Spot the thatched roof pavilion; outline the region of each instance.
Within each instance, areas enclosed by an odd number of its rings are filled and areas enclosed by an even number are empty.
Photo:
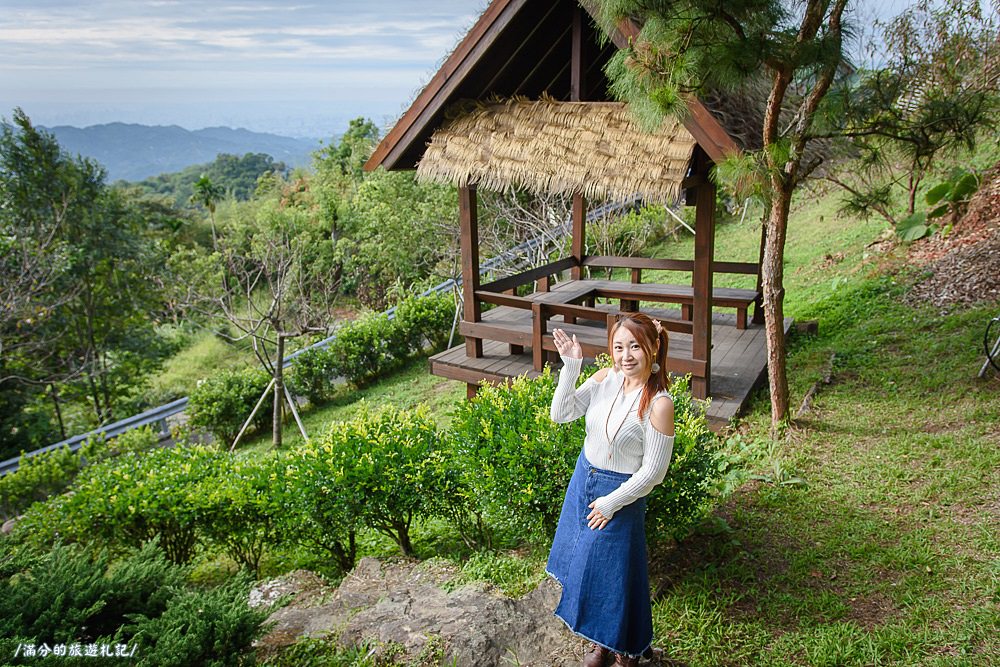
[[[717,424],[733,415],[763,372],[762,338],[747,324],[747,306],[756,302],[755,323],[759,315],[759,263],[714,261],[715,187],[708,175],[711,165],[740,148],[711,111],[697,99],[688,100],[688,113],[679,121],[667,121],[652,134],[641,130],[624,104],[612,101],[604,68],[616,49],[638,34],[638,27],[626,21],[608,43],[597,34],[590,0],[494,0],[374,151],[365,168],[416,169],[418,178],[457,185],[462,236],[463,350],[457,348],[431,359],[431,372],[469,383],[470,396],[481,381],[500,382],[522,372],[538,373],[553,347],[548,321],[579,334],[588,355],[606,348],[606,327],[619,312],[596,298],[620,299],[621,310],[636,310],[641,303],[680,303],[681,318],[658,314],[673,332],[668,370],[692,374],[693,393],[702,399],[711,395],[713,377],[726,386],[714,395]],[[476,188],[572,194],[573,200],[571,256],[508,278],[480,284]],[[598,257],[586,255],[587,200],[640,197],[672,205],[682,193],[688,205],[695,205],[695,260]],[[735,365],[730,372],[713,362],[713,307],[737,307],[734,328],[738,333],[716,351]],[[713,289],[712,275],[717,271],[758,275],[758,291]],[[688,271],[693,277],[689,286],[641,283],[641,271],[650,269]],[[630,268],[632,282],[582,280],[587,267]],[[533,283],[538,291],[527,297],[516,296],[517,287]],[[569,277],[552,288],[550,278],[564,273]],[[483,302],[501,306],[484,314]],[[725,384],[739,375],[739,389]],[[751,369],[735,363],[751,358]]]
[[[472,184],[494,191],[521,189],[539,193],[568,194],[582,193],[587,199],[609,199],[632,193],[646,200],[670,204],[678,200],[696,142],[680,122],[669,120],[654,132],[641,132],[625,103],[561,102],[549,98],[535,101],[520,99],[478,105],[446,122],[434,134],[417,168],[418,179],[455,184],[462,187]]]

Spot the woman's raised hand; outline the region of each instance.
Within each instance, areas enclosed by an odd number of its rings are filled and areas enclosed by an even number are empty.
[[[553,329],[553,336],[554,343],[559,354],[564,357],[582,359],[583,357],[582,348],[577,339],[576,334],[571,338],[561,329]]]

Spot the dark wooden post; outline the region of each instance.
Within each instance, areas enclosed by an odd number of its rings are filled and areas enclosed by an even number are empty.
[[[700,148],[695,151],[695,164],[694,175],[700,180],[696,192],[695,254],[692,280],[693,294],[692,324],[693,328],[692,359],[706,361],[705,377],[692,377],[692,392],[695,398],[706,399],[710,392],[712,332],[712,302],[713,278],[715,186],[709,178],[710,163],[706,154]]]
[[[582,101],[585,82],[584,56],[583,51],[585,43],[583,36],[584,25],[583,10],[579,5],[575,3],[572,24],[572,32],[570,74],[570,101]],[[586,202],[582,194],[576,193],[573,198],[572,219],[572,238],[571,253],[577,264],[571,270],[571,278],[577,280],[581,279],[585,240]]]
[[[571,278],[575,280],[580,280],[582,273],[582,264],[584,256],[585,238],[586,206],[586,201],[582,194],[577,193],[573,195],[572,212],[572,231],[571,254],[577,264],[571,270]]]
[[[475,293],[479,289],[480,279],[478,236],[477,201],[475,186],[464,186],[459,188],[459,196],[463,289],[464,309],[463,320],[470,323],[479,322],[481,318],[481,308]],[[470,357],[483,357],[482,339],[465,335],[466,354]],[[471,383],[467,383],[467,394],[470,398],[475,395],[478,385]]]
[[[583,62],[583,51],[585,44],[583,33],[584,26],[583,9],[577,4],[574,9],[572,24],[571,69],[570,101],[582,101],[585,83],[585,72]]]

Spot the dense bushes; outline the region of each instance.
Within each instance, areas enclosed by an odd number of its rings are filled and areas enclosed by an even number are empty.
[[[73,485],[73,492],[43,506],[34,507],[18,525],[19,530],[29,532],[38,540],[61,538],[84,543],[95,541],[115,548],[137,547],[154,538],[158,539],[168,558],[177,563],[188,563],[203,535],[204,514],[200,485],[225,463],[227,455],[200,446],[178,446],[141,453],[129,452],[85,468]]]
[[[259,368],[245,368],[247,369],[223,371],[216,375],[199,383],[189,398],[190,425],[207,429],[219,441],[229,443],[234,441],[239,431],[270,382],[269,374]],[[257,412],[253,423],[256,428],[263,429],[269,425],[273,415],[271,410],[263,409]]]
[[[94,436],[74,452],[67,445],[31,457],[23,456],[16,471],[0,477],[0,516],[9,519],[21,513],[33,504],[63,492],[71,483],[85,463],[92,462],[126,451],[143,451],[157,445],[158,437],[152,427],[143,427],[125,433],[110,441]]]
[[[246,650],[259,634],[267,612],[250,609],[246,603],[247,582],[241,578],[212,591],[189,588],[187,569],[169,562],[154,540],[114,563],[105,551],[90,551],[58,545],[40,554],[9,551],[0,555],[0,652],[8,660],[20,644],[56,646],[97,644],[134,651],[133,659],[102,658],[103,663],[161,667],[165,665],[237,665],[245,662]],[[25,659],[25,663],[63,665],[88,664],[93,658],[50,655]]]
[[[414,296],[407,297],[398,303],[391,318],[385,314],[368,314],[342,326],[326,348],[309,350],[299,355],[292,364],[289,381],[297,393],[306,397],[314,404],[328,400],[331,395],[333,379],[342,377],[357,385],[362,385],[399,367],[411,357],[428,349],[435,351],[441,349],[447,342],[451,329],[455,308],[452,295],[445,293],[422,297]]]
[[[466,472],[465,481],[489,525],[522,537],[540,541],[551,537],[558,519],[563,497],[584,439],[583,419],[564,425],[551,423],[549,412],[556,379],[547,372],[534,380],[518,379],[508,386],[484,387],[476,398],[459,406],[453,421],[453,432],[458,444],[460,467]],[[718,481],[725,472],[725,461],[707,424],[703,409],[693,404],[687,379],[674,380],[671,390],[675,405],[675,446],[670,468],[664,482],[655,488],[648,499],[647,526],[654,537],[682,537],[705,515]],[[583,373],[584,379],[596,369],[591,367]]]
[[[331,518],[335,526],[316,526],[321,529],[335,529],[338,522],[351,527],[366,526],[393,539],[405,555],[414,555],[410,531],[415,516],[427,516],[448,503],[450,486],[454,479],[450,452],[440,446],[441,439],[432,420],[423,411],[409,412],[387,408],[376,412],[364,412],[350,421],[337,424],[316,444],[293,453],[292,461],[300,460],[310,475],[322,475],[321,489],[335,490],[335,502],[339,505]],[[310,480],[310,486],[315,489],[315,482]]]
[[[461,470],[466,471],[465,480],[487,524],[512,534],[538,540],[551,537],[560,513],[563,497],[583,441],[585,431],[582,419],[567,425],[551,422],[549,412],[555,385],[554,377],[547,371],[536,379],[517,378],[510,386],[486,386],[481,388],[476,398],[460,405],[453,419],[452,428]]]

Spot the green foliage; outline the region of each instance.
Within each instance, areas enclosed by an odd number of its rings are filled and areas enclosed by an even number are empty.
[[[315,446],[311,445],[293,451],[284,458],[284,469],[278,474],[272,489],[277,504],[281,507],[282,531],[288,540],[314,551],[319,551],[330,556],[343,573],[354,567],[356,555],[356,537],[359,524],[358,516],[341,498],[343,480],[338,470],[333,467],[330,457],[332,446]]]
[[[393,323],[383,314],[367,313],[339,328],[336,333],[336,339],[329,347],[333,363],[334,374],[345,377],[356,384],[361,385],[384,373],[396,365],[397,359],[387,343],[388,333]]]
[[[565,491],[585,435],[583,420],[567,424],[553,424],[549,415],[555,384],[553,376],[547,371],[535,379],[517,378],[508,386],[483,386],[475,398],[459,405],[452,422],[452,434],[456,441],[459,464],[466,476],[465,482],[488,526],[528,539],[541,542],[550,537],[557,523]]]
[[[189,561],[200,541],[201,506],[198,495],[201,483],[213,475],[227,455],[203,447],[180,444],[174,447],[158,449],[143,453],[128,452],[88,467],[80,474],[73,486],[73,493],[45,506],[35,506],[17,526],[17,530],[32,535],[35,541],[51,541],[56,536],[79,542],[99,541],[112,547],[137,547],[156,537],[169,558],[178,564]]]
[[[306,397],[312,405],[318,406],[330,399],[333,393],[333,381],[335,377],[333,358],[330,349],[326,348],[310,348],[296,356],[285,377],[288,384],[296,395]]]
[[[165,610],[159,616],[137,615],[133,617],[135,624],[128,629],[134,633],[133,640],[143,649],[140,664],[161,667],[185,667],[189,665],[203,665],[207,667],[226,667],[253,664],[246,652],[263,631],[262,624],[270,613],[267,608],[251,609],[246,602],[250,581],[244,577],[237,577],[233,581],[212,590],[183,590],[174,595],[169,601]]]
[[[435,350],[443,346],[449,336],[454,315],[454,304],[450,295],[442,294],[424,297],[410,296],[399,302],[392,320],[384,314],[366,314],[340,327],[325,352],[319,352],[306,360],[299,386],[321,395],[319,374],[325,371],[328,377],[342,376],[360,386],[403,365],[412,355],[423,352],[427,343]]]
[[[584,439],[585,427],[582,419],[566,425],[552,424],[549,413],[555,382],[548,372],[532,380],[518,378],[507,387],[482,387],[476,398],[461,405],[453,418],[453,429],[470,493],[489,525],[541,543],[551,537],[557,522],[566,488]],[[647,527],[653,537],[683,537],[707,513],[732,467],[708,427],[703,406],[692,401],[687,378],[675,379],[670,391],[675,403],[675,443],[670,468],[663,483],[655,488],[648,498]]]
[[[454,476],[449,473],[452,462],[433,421],[424,410],[402,411],[387,407],[375,412],[364,411],[350,421],[336,424],[316,443],[297,455],[304,457],[322,457],[330,471],[329,480],[346,512],[357,522],[393,538],[405,555],[414,554],[409,532],[414,518],[431,515],[432,511],[447,501],[454,484]]]
[[[190,589],[186,584],[188,569],[169,562],[154,541],[129,553],[120,561],[112,561],[105,550],[96,552],[58,545],[5,569],[0,578],[0,648],[5,656],[13,656],[18,644],[92,644],[123,645],[136,649],[134,657],[126,661],[103,658],[113,664],[137,664],[144,667],[171,665],[235,665],[247,663],[247,652],[253,640],[260,635],[267,610],[251,610],[246,603],[247,581],[239,579],[213,590]],[[51,656],[30,659],[30,663],[84,665],[93,659]],[[0,557],[0,562],[11,565],[19,555],[10,551]]]
[[[948,215],[953,222],[962,214],[967,207],[972,197],[979,188],[981,181],[980,175],[973,171],[969,171],[961,168],[956,168],[951,171],[950,177],[928,190],[925,196],[926,203],[933,208],[926,214],[931,220]]]
[[[65,490],[79,471],[80,466],[79,455],[65,446],[31,457],[22,456],[17,470],[0,478],[0,513],[7,519],[17,516],[34,503],[44,500]]]
[[[199,383],[189,398],[190,425],[209,430],[218,441],[231,444],[271,380],[265,371],[255,368],[245,369],[224,371]],[[257,429],[263,429],[269,425],[273,415],[265,406],[255,416],[253,424]]]
[[[451,293],[434,293],[423,297],[415,295],[405,297],[396,304],[394,324],[405,333],[408,354],[415,354],[423,351],[425,345],[429,345],[432,352],[441,350],[448,341],[454,319],[456,306]]]
[[[33,639],[51,644],[93,641],[114,636],[132,613],[143,613],[154,617],[165,611],[169,599],[185,580],[185,571],[169,562],[155,543],[151,542],[140,549],[130,552],[123,560],[113,563],[106,551],[91,552],[59,544],[2,574],[0,585],[0,636]],[[16,556],[12,551],[1,557],[5,563]]]
[[[198,184],[203,176],[214,186],[215,192],[211,199],[213,204],[228,195],[239,201],[249,200],[255,192],[259,179],[272,174],[287,175],[288,167],[282,162],[276,162],[270,155],[259,153],[247,153],[241,156],[220,153],[212,163],[188,166],[181,171],[148,178],[136,184],[141,191],[149,195],[159,195],[167,197],[179,208],[194,204],[208,208],[208,204],[198,189]]]
[[[193,501],[198,507],[197,521],[206,536],[225,551],[232,559],[255,575],[259,574],[261,560],[265,551],[279,544],[282,539],[281,498],[272,492],[278,475],[285,467],[279,457],[271,456],[260,459],[225,456],[214,460],[211,473],[200,482]]]
[[[77,475],[82,465],[126,451],[140,451],[151,448],[157,443],[158,437],[150,426],[129,431],[108,442],[101,437],[92,438],[75,452],[65,446],[30,457],[22,456],[17,470],[0,478],[0,513],[7,519],[19,514],[35,503],[61,493],[68,488]]]
[[[417,182],[412,173],[377,170],[360,183],[350,201],[348,212],[350,236],[338,240],[337,252],[345,259],[345,289],[355,292],[362,303],[374,309],[383,309],[387,302],[390,286],[397,283],[405,285],[419,284],[435,273],[437,264],[449,261],[447,275],[452,275],[454,267],[451,263],[456,251],[455,193],[453,188]]]
[[[652,539],[671,537],[678,540],[687,535],[709,511],[729,466],[716,437],[709,429],[705,415],[705,405],[695,403],[690,392],[689,377],[674,379],[669,392],[674,401],[675,417],[675,442],[669,470],[663,482],[652,490],[647,502],[647,528]]]

